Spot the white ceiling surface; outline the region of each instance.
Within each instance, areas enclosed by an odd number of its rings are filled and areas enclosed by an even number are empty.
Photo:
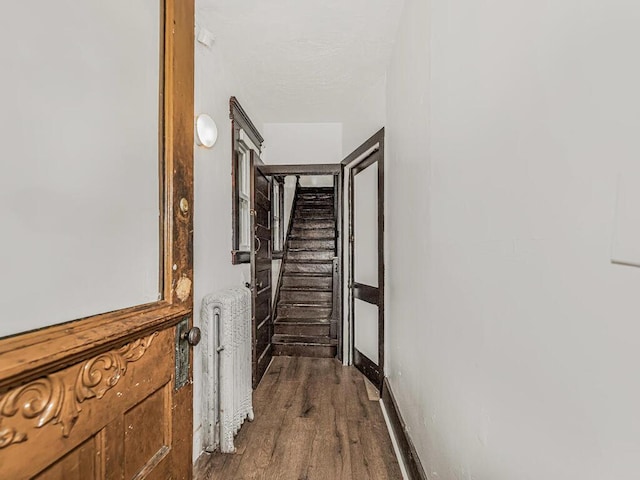
[[[214,0],[197,0],[197,24],[211,31],[215,39],[214,48],[218,48],[245,90],[252,95],[252,103],[260,107],[264,122],[339,122],[346,116],[350,104],[361,97],[367,86],[374,84],[384,76],[391,53],[403,4],[403,0]]]

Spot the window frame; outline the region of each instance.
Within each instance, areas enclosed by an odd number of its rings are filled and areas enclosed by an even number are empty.
[[[273,249],[272,258],[277,259],[281,259],[284,254],[285,233],[284,230],[284,193],[285,181],[284,177],[278,176],[273,176],[272,207],[272,241]]]
[[[241,237],[242,231],[241,206],[241,197],[240,162],[244,160],[243,156],[249,157],[251,149],[255,149],[256,153],[260,155],[264,139],[242,107],[236,97],[231,96],[230,101],[230,116],[232,127],[232,248],[231,255],[233,264],[250,263],[250,244],[243,244]],[[247,192],[249,202],[251,194],[250,189]],[[247,168],[244,174],[251,175]],[[248,181],[245,187],[249,188]]]

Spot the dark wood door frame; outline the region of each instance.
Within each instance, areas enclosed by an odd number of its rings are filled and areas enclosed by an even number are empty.
[[[360,370],[381,390],[384,377],[385,322],[384,307],[385,273],[384,250],[384,128],[382,128],[360,146],[342,162],[343,176],[348,174],[348,213],[346,221],[348,222],[348,241],[349,247],[347,252],[349,269],[348,282],[349,298],[348,296],[349,348],[353,364]],[[354,270],[355,265],[354,224],[354,176],[377,161],[378,165],[378,287],[355,283]],[[378,365],[356,349],[355,344],[355,299],[359,299],[368,303],[378,306]]]
[[[296,192],[292,209],[292,213],[285,238],[285,252],[288,238],[291,230],[291,226],[296,203],[295,202],[301,176],[320,175],[330,175],[334,177],[334,210],[336,230],[336,258],[333,268],[333,317],[336,323],[338,345],[336,358],[342,362],[344,357],[343,332],[344,327],[343,318],[343,247],[342,243],[343,233],[343,207],[344,203],[343,194],[343,166],[339,163],[334,164],[320,164],[264,165],[261,170],[265,175],[274,176],[297,176]],[[281,269],[276,288],[276,299],[281,288],[283,273]]]

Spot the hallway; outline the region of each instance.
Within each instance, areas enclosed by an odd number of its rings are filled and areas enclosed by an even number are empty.
[[[237,453],[233,455],[215,454],[200,459],[194,476],[195,480],[224,479],[346,479],[402,479],[400,470],[382,414],[379,403],[369,399],[363,376],[354,367],[344,367],[334,359],[291,357],[275,357],[254,395],[255,422],[244,424],[236,439]]]

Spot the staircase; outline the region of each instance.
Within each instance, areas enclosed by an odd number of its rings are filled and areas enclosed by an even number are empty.
[[[272,340],[275,355],[314,357],[335,357],[337,352],[336,326],[334,322],[332,330],[333,312],[333,260],[335,256],[336,234],[334,208],[334,188],[299,188],[295,203],[290,235],[287,240],[287,247],[282,266],[283,270],[282,282],[276,305],[275,333]]]

